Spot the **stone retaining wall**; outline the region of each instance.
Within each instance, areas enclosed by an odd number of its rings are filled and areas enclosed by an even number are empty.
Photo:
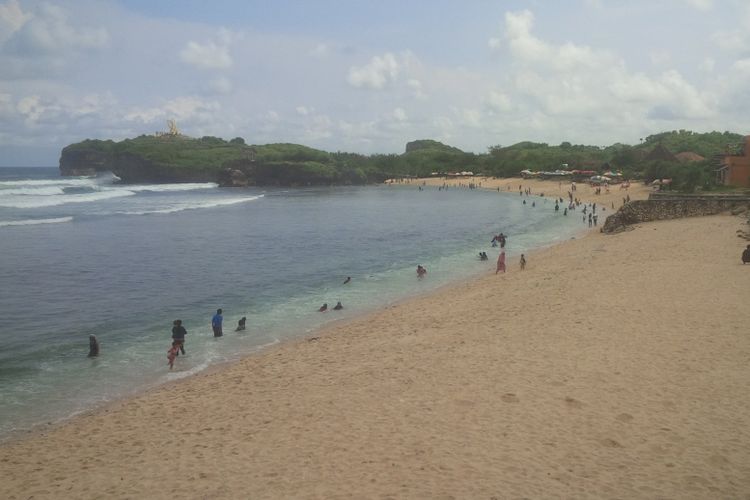
[[[607,218],[602,229],[603,233],[615,233],[625,230],[631,225],[649,221],[711,215],[729,211],[735,214],[747,211],[750,204],[750,195],[719,195],[713,196],[660,194],[651,197],[647,200],[632,201],[626,204],[615,213]]]

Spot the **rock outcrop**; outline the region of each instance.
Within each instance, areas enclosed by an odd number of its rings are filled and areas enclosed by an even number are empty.
[[[728,211],[736,215],[747,211],[750,204],[750,195],[673,195],[658,195],[647,200],[631,201],[620,208],[617,212],[606,219],[602,232],[610,234],[628,230],[632,225],[649,221],[699,216],[713,215]]]
[[[98,172],[105,171],[110,171],[112,160],[111,154],[93,150],[70,150],[66,151],[67,148],[62,151],[59,166],[62,176],[85,176],[94,175]]]

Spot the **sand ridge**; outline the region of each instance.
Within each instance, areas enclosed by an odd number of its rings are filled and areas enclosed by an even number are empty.
[[[111,409],[78,418],[60,428],[0,447],[0,498],[388,498],[747,498],[750,494],[750,339],[747,335],[750,267],[741,265],[739,255],[745,243],[734,235],[743,224],[739,217],[717,216],[641,224],[634,231],[608,236],[597,233],[532,254],[526,271],[520,271],[510,242],[507,273],[496,276],[490,260],[486,276],[390,307],[368,316],[274,348],[216,372],[200,375],[129,400]]]

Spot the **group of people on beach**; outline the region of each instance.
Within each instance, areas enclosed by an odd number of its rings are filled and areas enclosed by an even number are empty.
[[[504,249],[507,242],[507,237],[502,231],[498,235],[494,235],[491,240],[491,244],[494,248],[499,242],[501,250],[498,256],[497,262],[496,273],[497,274],[501,272],[506,273],[506,254]],[[525,271],[526,263],[526,259],[524,254],[521,254],[520,259],[520,269]],[[479,256],[480,260],[488,260],[487,252],[479,252]]]
[[[334,310],[343,310],[343,306],[341,302],[342,301],[338,301],[336,305],[331,309]],[[325,303],[318,309],[318,312],[324,312],[328,311],[328,305],[329,304]],[[349,275],[343,282],[342,284],[345,285],[350,284],[352,279]]]
[[[334,310],[341,310],[344,308],[341,302],[342,301],[338,301],[336,305],[331,309]],[[328,309],[328,305],[329,304],[325,303],[318,309],[318,312],[326,312]]]
[[[168,365],[171,370],[177,357],[181,354],[186,355],[185,344],[185,339],[187,332],[182,324],[182,320],[177,319],[173,321],[173,326],[171,332],[172,344],[170,348],[167,352]],[[214,338],[223,337],[223,311],[220,307],[213,316],[211,322]],[[246,318],[244,315],[239,321],[235,331],[243,331],[246,327]]]

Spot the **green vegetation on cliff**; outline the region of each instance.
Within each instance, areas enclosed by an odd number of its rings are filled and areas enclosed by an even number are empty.
[[[688,191],[699,187],[710,188],[712,183],[712,161],[715,156],[728,151],[735,152],[742,135],[728,132],[697,133],[681,130],[647,136],[637,145],[616,144],[606,147],[576,145],[566,142],[552,146],[545,143],[522,142],[508,146],[491,146],[485,154],[468,153],[433,140],[419,140],[407,143],[404,154],[378,154],[369,156],[342,152],[331,153],[296,144],[247,145],[241,137],[230,140],[207,136],[197,139],[181,136],[142,136],[117,142],[109,140],[87,140],[65,147],[60,162],[62,173],[73,173],[84,169],[111,170],[128,182],[178,180],[214,180],[227,184],[287,185],[356,184],[381,181],[388,177],[411,176],[428,176],[434,173],[471,171],[477,174],[504,177],[518,175],[521,170],[543,171],[563,168],[602,171],[613,169],[623,171],[626,177],[652,179],[666,177],[675,178],[674,186]],[[673,155],[684,152],[696,153],[705,159],[687,163],[678,161]],[[666,154],[653,155],[655,149],[661,152],[666,148]]]

